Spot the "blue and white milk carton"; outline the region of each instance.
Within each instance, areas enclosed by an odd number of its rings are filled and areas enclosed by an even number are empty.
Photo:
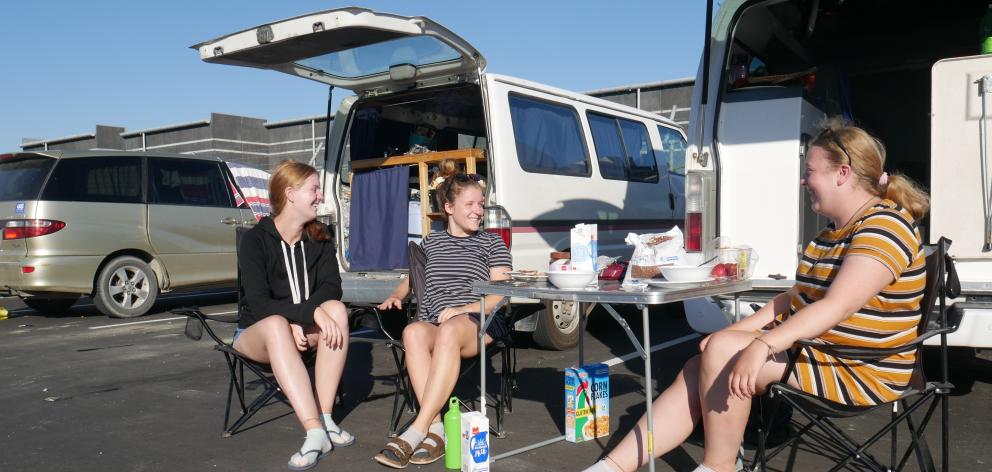
[[[585,271],[593,271],[597,270],[596,264],[598,249],[597,245],[598,235],[598,228],[597,224],[579,224],[572,228],[570,233],[571,263],[572,270]]]
[[[477,410],[461,414],[462,456],[461,472],[489,472],[489,419]]]

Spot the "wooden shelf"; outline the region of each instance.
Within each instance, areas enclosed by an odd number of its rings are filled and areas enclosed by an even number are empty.
[[[472,148],[447,151],[431,152],[419,154],[394,156],[385,158],[356,160],[351,162],[351,170],[356,171],[386,167],[403,166],[417,166],[421,206],[422,230],[422,236],[425,237],[429,234],[431,221],[442,221],[446,218],[443,212],[429,212],[430,207],[429,194],[429,164],[437,163],[447,159],[463,163],[467,174],[476,174],[476,161],[485,161],[485,154],[483,149]]]

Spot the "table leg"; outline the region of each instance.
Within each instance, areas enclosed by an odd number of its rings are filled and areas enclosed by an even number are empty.
[[[645,351],[645,383],[647,432],[646,436],[647,453],[649,460],[649,471],[654,472],[655,468],[654,452],[653,447],[653,407],[652,402],[653,398],[652,365],[651,361],[650,344],[649,310],[647,306],[641,307],[642,315],[643,343]]]
[[[584,366],[584,347],[585,315],[584,304],[580,303],[578,307],[579,317],[579,325],[577,329],[579,330],[578,350],[578,354],[579,358],[578,367]]]
[[[480,315],[479,338],[479,350],[480,356],[479,360],[480,370],[480,401],[479,410],[484,417],[486,414],[486,373],[485,369],[486,365],[485,344],[485,330],[487,325],[486,318],[485,295],[480,297]]]

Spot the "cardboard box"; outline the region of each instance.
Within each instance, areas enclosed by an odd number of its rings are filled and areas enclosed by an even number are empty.
[[[576,443],[590,440],[608,435],[610,426],[609,405],[610,401],[609,384],[609,367],[605,364],[595,364],[579,367],[570,367],[565,370],[565,435],[567,441]]]
[[[461,414],[462,463],[461,472],[489,472],[489,419],[477,410]]]

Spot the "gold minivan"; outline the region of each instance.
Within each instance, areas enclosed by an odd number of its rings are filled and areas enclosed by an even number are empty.
[[[235,228],[256,223],[251,209],[234,196],[235,182],[228,167],[218,158],[172,154],[111,151],[47,151],[0,154],[0,295],[17,295],[30,307],[49,315],[65,311],[82,295],[91,296],[97,309],[108,316],[123,317],[141,316],[151,308],[159,293],[183,287],[231,284],[236,280]]]

